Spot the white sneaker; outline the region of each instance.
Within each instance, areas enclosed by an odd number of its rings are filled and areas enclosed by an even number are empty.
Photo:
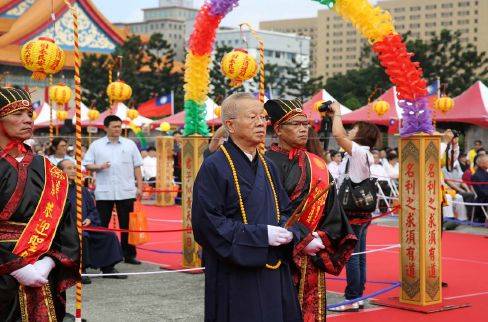
[[[344,305],[342,305],[338,307],[329,309],[329,311],[336,312],[358,312],[359,310],[359,304],[356,302],[353,303]]]

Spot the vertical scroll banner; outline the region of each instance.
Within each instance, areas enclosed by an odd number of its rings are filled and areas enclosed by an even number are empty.
[[[184,138],[182,143],[182,186],[183,228],[183,261],[182,266],[186,268],[195,268],[201,266],[200,246],[195,242],[193,234],[191,230],[185,230],[192,228],[191,219],[192,195],[194,181],[203,161],[203,153],[208,145],[208,141],[205,137],[197,136],[189,136],[191,137]]]
[[[174,189],[174,161],[173,156],[174,138],[169,136],[156,137],[157,163],[156,188],[159,190],[164,190],[169,192],[156,193],[156,204],[159,206],[170,206],[175,204],[175,193],[168,191]]]
[[[400,229],[401,251],[400,262],[402,286],[400,298],[400,302],[424,306],[432,304],[442,303],[441,284],[440,215],[440,136],[415,135],[408,138],[400,138],[400,188],[400,201],[401,205],[400,218]]]

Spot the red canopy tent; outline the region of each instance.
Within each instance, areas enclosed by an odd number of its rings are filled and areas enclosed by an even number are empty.
[[[155,128],[161,124],[163,122],[167,122],[172,125],[177,126],[183,126],[185,123],[185,111],[181,111],[173,115],[157,120],[152,123],[152,127]],[[212,118],[214,119],[207,120],[207,124],[211,126],[214,125],[221,125],[221,119],[219,118]]]
[[[388,111],[384,114],[380,116],[373,111],[372,107],[372,103],[364,106],[346,115],[343,115],[342,119],[344,124],[351,124],[359,121],[363,121],[373,123],[379,125],[388,126],[393,125],[389,122],[393,121],[397,124],[401,117],[401,113],[397,103],[395,87],[392,87],[379,97],[378,100],[383,100],[389,103],[390,107]]]
[[[457,122],[468,123],[484,127],[488,127],[488,87],[480,81],[478,81],[460,95],[455,98],[454,99],[455,104],[452,110],[446,113],[441,113],[436,110],[435,119],[436,122]]]

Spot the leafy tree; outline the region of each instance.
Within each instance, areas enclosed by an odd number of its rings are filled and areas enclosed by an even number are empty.
[[[449,95],[454,96],[458,95],[464,91],[476,81],[486,79],[488,75],[488,59],[485,52],[479,52],[472,43],[464,43],[461,39],[462,34],[458,31],[454,33],[443,29],[440,34],[432,36],[431,40],[410,39],[410,32],[404,35],[408,51],[414,53],[412,60],[420,62],[425,77],[429,84],[435,82],[438,76],[441,82],[448,85],[447,91]],[[360,102],[360,106],[365,105],[376,87],[386,92],[392,85],[369,44],[363,47],[361,57],[357,68],[334,76],[327,80],[325,88],[341,102],[354,98]],[[382,91],[378,91],[375,98],[380,95]],[[354,108],[353,104],[347,107]]]
[[[108,84],[108,69],[105,63],[108,59],[108,55],[84,54],[80,68],[80,75],[82,82],[81,84],[82,88],[82,100],[85,105],[89,107],[95,106],[98,110],[103,111],[109,106],[109,101],[106,93],[106,89]]]
[[[84,55],[80,71],[83,82],[85,104],[90,105],[94,104],[101,110],[108,108],[108,99],[105,92],[108,81],[109,62],[119,62],[118,57],[122,57],[122,65],[113,66],[113,81],[119,77],[132,87],[133,94],[129,105],[135,106],[154,97],[174,92],[175,96],[175,106],[182,109],[183,103],[183,75],[176,65],[174,60],[175,52],[160,33],[152,34],[148,41],[144,43],[139,36],[128,37],[122,45],[118,46],[110,56],[104,55]]]
[[[317,91],[323,88],[323,76],[315,77],[311,77],[308,69],[305,68],[303,62],[297,61],[293,59],[294,66],[288,68],[286,78],[286,95],[299,98],[303,101],[307,100],[313,96]]]
[[[230,88],[230,80],[224,76],[221,70],[221,61],[224,55],[232,51],[232,47],[223,45],[216,47],[212,63],[212,67],[210,70],[210,80],[211,78],[210,91],[209,96],[218,104],[220,105],[227,95]]]
[[[276,97],[281,97],[285,94],[287,86],[286,77],[286,68],[281,67],[276,64],[269,64],[265,66],[265,82],[266,90],[271,90],[272,95]],[[256,79],[256,81],[259,82],[259,74]]]

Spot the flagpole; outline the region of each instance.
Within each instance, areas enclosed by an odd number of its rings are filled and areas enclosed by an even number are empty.
[[[437,77],[436,79],[437,85],[436,83],[437,87],[437,97],[440,98],[441,94],[441,88],[440,77]]]

